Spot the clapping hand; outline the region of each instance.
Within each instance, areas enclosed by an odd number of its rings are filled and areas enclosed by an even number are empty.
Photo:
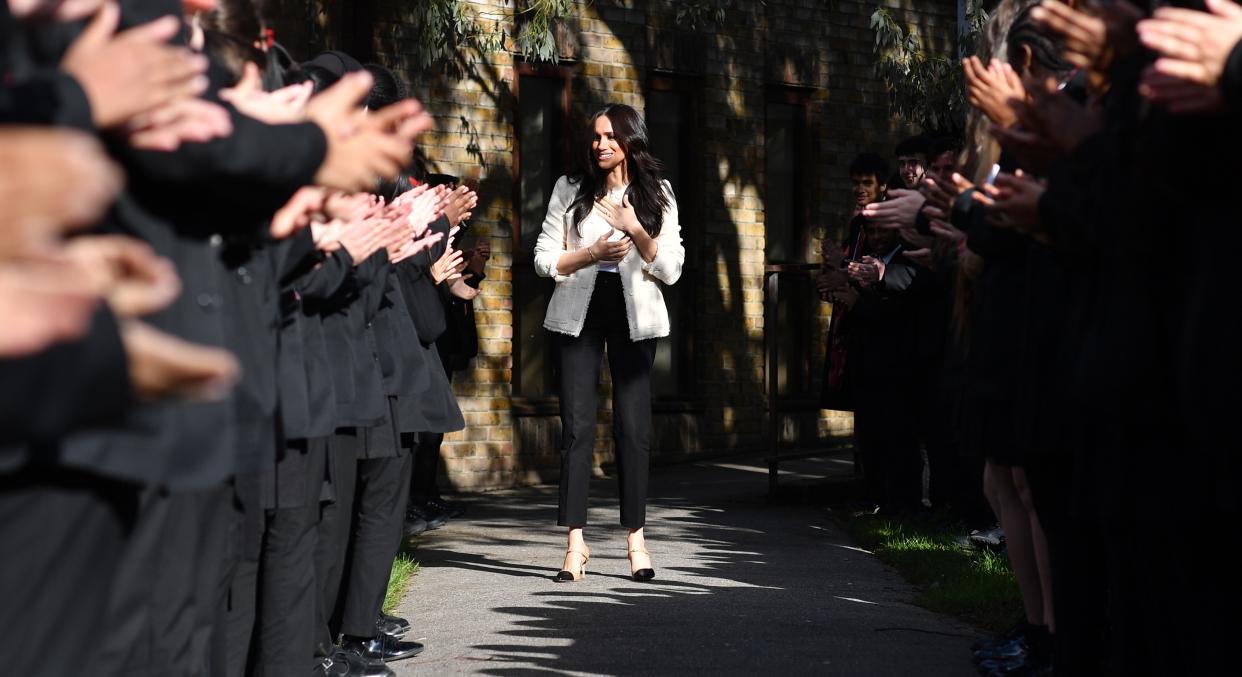
[[[995,125],[1004,128],[1010,127],[1017,122],[1017,116],[1014,110],[1014,104],[1025,100],[1026,92],[1021,79],[1009,64],[994,58],[986,67],[976,55],[963,60],[963,67],[966,78],[969,102],[984,113]]]
[[[285,87],[272,92],[267,92],[262,89],[260,70],[257,65],[251,62],[246,62],[241,80],[233,87],[220,90],[220,98],[231,104],[242,114],[272,125],[296,123],[304,120],[306,106],[313,92],[313,83],[305,82]]]
[[[99,296],[105,299],[114,313],[121,317],[135,318],[146,316],[168,307],[181,292],[181,283],[172,262],[155,254],[154,250],[146,243],[123,235],[90,235],[69,239],[64,248],[64,253],[81,266]]]
[[[847,272],[850,278],[859,284],[868,285],[872,285],[878,282],[883,278],[886,266],[883,261],[870,256],[865,256],[859,261],[851,261],[848,265]]]
[[[1223,107],[1220,85],[1229,55],[1242,38],[1242,7],[1226,0],[1207,0],[1207,12],[1175,8],[1157,8],[1152,18],[1138,23],[1139,38],[1144,45],[1159,54],[1160,58],[1145,70],[1140,88],[1141,94],[1156,102],[1166,104],[1175,113],[1191,113],[1217,110]]]
[[[1039,202],[1046,189],[1044,185],[1018,170],[1015,174],[999,174],[996,180],[993,204],[990,206],[987,221],[995,227],[1011,228],[1020,232],[1028,233],[1037,229],[1039,225]]]
[[[463,255],[461,251],[453,248],[453,240],[458,231],[456,227],[451,230],[448,242],[444,252],[439,259],[432,264],[431,273],[433,280],[437,285],[447,281],[452,281],[461,278],[464,267]]]
[[[870,222],[878,227],[890,229],[901,229],[913,227],[920,209],[927,200],[918,190],[893,189],[888,192],[889,200],[866,205],[861,212]]]

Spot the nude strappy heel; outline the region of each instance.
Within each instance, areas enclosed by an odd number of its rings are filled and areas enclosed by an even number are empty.
[[[590,558],[589,551],[567,549],[566,554],[574,554],[578,555],[583,559],[577,572],[570,570],[562,570],[557,573],[554,579],[557,583],[566,582],[578,582],[585,576],[587,564]]]

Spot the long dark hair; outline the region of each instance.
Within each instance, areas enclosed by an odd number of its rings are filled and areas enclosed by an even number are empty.
[[[663,213],[670,205],[670,199],[664,188],[662,180],[663,164],[650,153],[648,131],[644,120],[633,107],[622,104],[609,104],[590,118],[591,133],[598,118],[606,116],[612,124],[614,137],[624,152],[627,172],[630,181],[626,193],[644,230],[652,237],[658,236],[662,227]],[[594,202],[607,194],[606,173],[600,169],[588,142],[581,156],[583,162],[578,174],[570,178],[578,187],[577,195],[571,206],[575,227],[579,228],[592,209]]]

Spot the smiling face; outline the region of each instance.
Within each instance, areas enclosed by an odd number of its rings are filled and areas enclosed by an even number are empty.
[[[614,132],[611,120],[605,115],[601,115],[595,120],[592,141],[592,154],[599,168],[604,172],[610,172],[625,161],[626,155],[621,145],[614,137]]]

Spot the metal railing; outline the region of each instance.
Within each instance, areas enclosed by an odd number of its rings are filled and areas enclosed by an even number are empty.
[[[781,430],[782,400],[780,392],[780,343],[778,338],[779,326],[780,281],[782,277],[807,277],[815,275],[822,267],[818,264],[767,264],[764,268],[764,337],[766,361],[765,368],[768,406],[766,459],[769,471],[769,493],[774,494],[778,487],[780,461],[819,455],[834,447],[800,447],[781,449]]]

